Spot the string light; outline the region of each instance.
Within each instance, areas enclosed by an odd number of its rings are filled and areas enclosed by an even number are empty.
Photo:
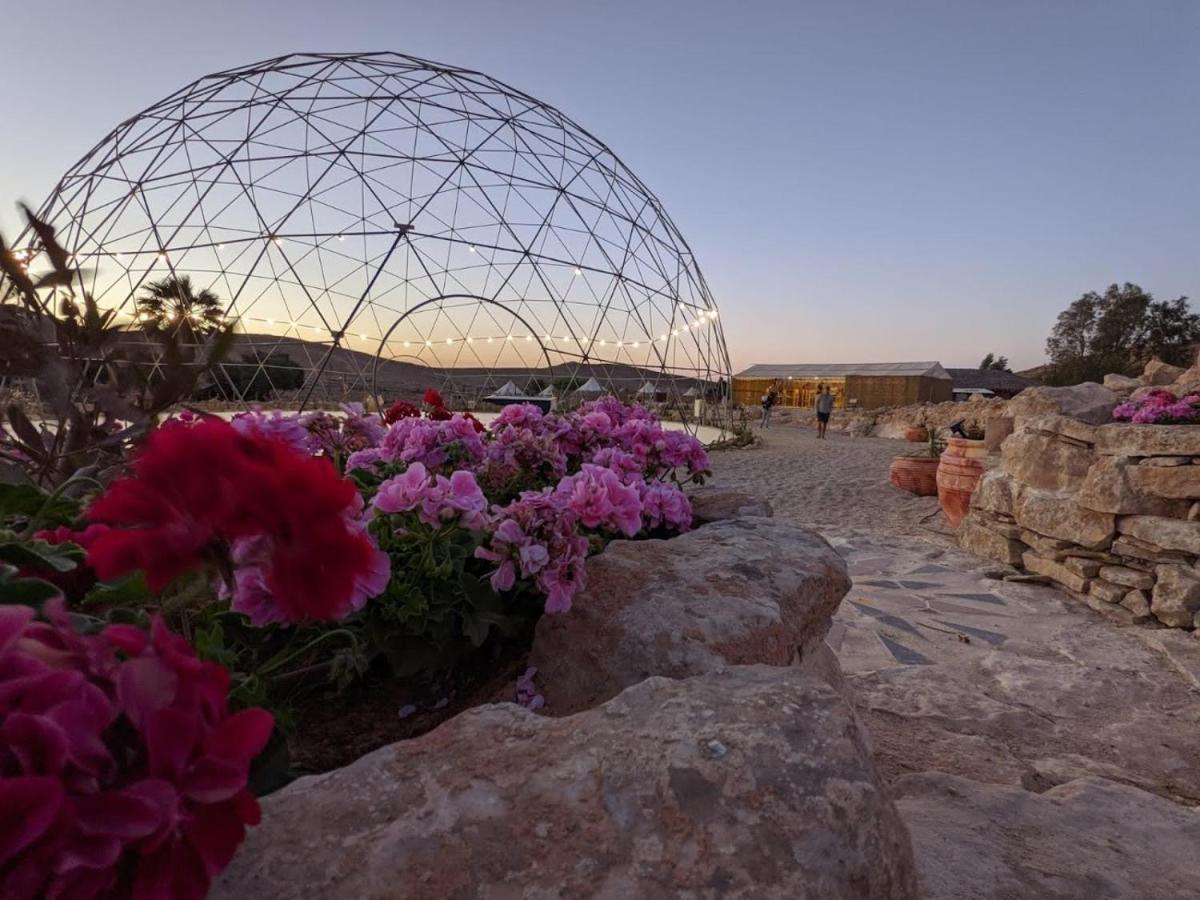
[[[340,241],[344,241],[344,235],[340,234],[337,235],[337,240]]]
[[[470,245],[468,249],[470,253],[476,253],[476,248],[474,245]]]

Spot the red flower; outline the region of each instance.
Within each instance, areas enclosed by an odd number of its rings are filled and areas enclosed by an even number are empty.
[[[113,626],[95,638],[74,633],[61,606],[50,605],[51,624],[31,622],[31,610],[18,606],[0,607],[0,810],[0,895],[7,897],[72,896],[204,897],[211,878],[227,865],[249,825],[258,823],[257,801],[246,789],[250,763],[266,744],[274,725],[271,716],[258,708],[230,714],[227,707],[228,673],[217,664],[199,661],[190,645],[156,619],[149,636],[133,626]]]
[[[404,418],[414,418],[420,416],[420,411],[418,407],[411,403],[402,399],[398,399],[386,410],[383,416],[385,423],[390,425]]]
[[[241,434],[220,419],[208,419],[189,427],[168,425],[155,431],[133,462],[134,475],[118,480],[88,509],[87,518],[115,526],[90,543],[88,561],[103,580],[144,569],[150,588],[158,589],[183,572],[196,568],[243,538],[264,538],[272,553],[266,564],[268,586],[277,605],[288,612],[291,621],[343,617],[361,579],[368,571],[378,551],[352,519],[362,502],[353,483],[342,478],[328,459],[302,454],[286,443],[262,434]]]
[[[469,412],[463,413],[463,417],[470,422],[477,433],[482,433],[485,431],[485,427],[481,421],[476,418],[473,414]]]
[[[423,400],[426,405],[436,408],[445,408],[445,404],[443,399],[439,392],[432,388],[427,388],[424,393]]]

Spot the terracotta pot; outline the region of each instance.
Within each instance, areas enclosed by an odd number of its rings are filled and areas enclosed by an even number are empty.
[[[941,457],[936,476],[939,505],[953,528],[957,527],[966,516],[969,509],[970,499],[984,471],[983,463],[987,456],[986,441],[953,437],[947,440],[947,446]]]
[[[934,496],[938,494],[937,475],[940,460],[935,457],[897,457],[889,468],[889,482],[896,487],[919,496]]]
[[[929,438],[928,429],[924,426],[909,426],[905,432],[905,437],[907,441],[915,443],[927,442]]]

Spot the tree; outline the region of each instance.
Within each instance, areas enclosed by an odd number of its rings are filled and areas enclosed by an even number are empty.
[[[1006,356],[996,356],[990,351],[981,361],[978,367],[981,371],[987,370],[1007,372],[1011,370]]]
[[[1137,374],[1149,359],[1157,357],[1177,365],[1186,363],[1194,345],[1200,341],[1200,317],[1190,311],[1186,296],[1170,301],[1157,301],[1136,284],[1126,283],[1122,286],[1110,285],[1103,295],[1092,292],[1085,293],[1059,315],[1045,347],[1051,366],[1045,379],[1047,383],[1068,384],[1090,380],[1100,382],[1107,373]]]
[[[167,277],[146,286],[147,294],[136,301],[138,316],[145,329],[151,331],[180,333],[184,336],[205,336],[226,326],[222,303],[216,294],[206,289],[195,294],[189,275]]]

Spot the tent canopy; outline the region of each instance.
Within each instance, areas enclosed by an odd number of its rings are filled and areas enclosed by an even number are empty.
[[[602,393],[603,389],[594,377],[590,377],[587,381],[576,390],[576,393]]]

